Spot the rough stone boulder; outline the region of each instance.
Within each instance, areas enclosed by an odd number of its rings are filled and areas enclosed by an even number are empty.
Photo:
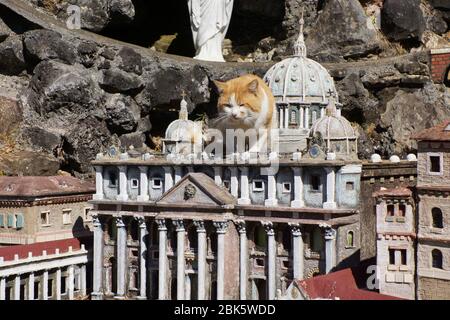
[[[130,93],[140,91],[144,84],[141,78],[132,73],[128,73],[116,68],[110,68],[112,69],[103,70],[102,75],[100,80],[100,84],[105,91],[112,93]]]
[[[33,30],[28,32],[24,33],[24,39],[23,39],[25,50],[25,54],[32,64],[36,64],[44,60],[57,59],[69,64],[73,64],[77,60],[77,56],[75,48],[69,41],[65,41],[59,33],[48,30]]]
[[[116,132],[120,134],[133,132],[136,130],[138,123],[140,119],[140,108],[132,98],[128,96],[123,96],[119,94],[115,94],[108,97],[106,103],[106,111],[107,119],[106,121],[111,132]]]
[[[0,45],[0,73],[7,75],[18,75],[26,69],[26,65],[24,56],[23,47],[21,36],[17,35],[11,35],[4,41]]]
[[[425,20],[420,5],[420,0],[385,0],[381,13],[381,27],[383,32],[389,39],[397,41],[402,40],[415,39],[420,38],[425,28]]]
[[[366,15],[362,6],[357,0],[330,0],[325,5],[323,9],[319,14],[316,24],[310,30],[307,40],[307,45],[311,56],[319,57],[320,60],[337,60],[340,58],[351,58],[365,56],[380,49],[380,44],[375,27]]]
[[[4,23],[2,19],[0,19],[0,42],[4,41],[7,38],[12,34],[13,34],[12,30]]]

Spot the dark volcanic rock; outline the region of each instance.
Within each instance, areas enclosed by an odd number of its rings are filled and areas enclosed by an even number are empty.
[[[69,64],[74,64],[77,58],[75,47],[68,41],[63,40],[61,35],[56,32],[48,30],[35,30],[24,33],[24,44],[26,56],[32,63],[36,64],[43,60],[58,59]]]
[[[135,131],[139,121],[140,117],[140,108],[132,98],[128,96],[123,96],[119,94],[116,94],[109,97],[106,102],[106,111],[107,119],[106,121],[111,132],[124,133],[129,133]]]
[[[114,68],[112,69],[104,70],[101,77],[100,84],[105,91],[112,93],[127,93],[139,91],[144,86],[143,82],[141,78],[133,74],[127,73],[119,69]]]
[[[142,75],[142,56],[134,50],[128,47],[124,47],[119,51],[118,56],[120,57],[121,61],[119,65],[119,68],[126,72],[132,73],[130,72],[132,72],[138,75]]]
[[[0,72],[7,75],[17,75],[26,69],[26,65],[24,57],[23,49],[23,45],[22,41],[21,36],[15,35],[10,35],[4,42],[0,43]]]
[[[422,34],[425,28],[425,22],[422,11],[420,7],[420,0],[385,0],[381,13],[381,27],[383,32],[388,38],[396,41],[414,38],[419,38]]]
[[[336,60],[342,57],[347,58],[365,56],[380,49],[380,44],[375,27],[366,15],[362,6],[357,0],[329,0],[320,13],[317,21],[307,39],[307,44],[310,54],[313,56],[323,57],[321,60],[329,59]]]
[[[12,30],[5,24],[1,18],[0,19],[0,42],[4,41],[7,38],[12,34],[13,34]]]
[[[96,43],[92,41],[83,41],[78,45],[77,50],[79,59],[82,64],[86,67],[92,67],[95,63],[97,56],[98,51],[98,47]]]

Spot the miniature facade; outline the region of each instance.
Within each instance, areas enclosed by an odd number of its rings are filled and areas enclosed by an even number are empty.
[[[56,241],[0,248],[0,300],[62,300],[85,299],[88,292],[90,275],[88,269],[88,253],[83,245],[76,238]]]
[[[377,241],[377,258],[379,289],[380,293],[394,296],[406,299],[415,299],[415,240],[416,236],[415,227],[415,220],[413,194],[411,190],[406,188],[385,189],[385,188],[374,193],[373,195],[376,199]]]
[[[56,177],[0,177],[0,246],[27,244],[79,237],[92,236],[89,226],[92,220],[90,211],[92,207],[88,202],[95,191],[94,185],[86,181],[82,181],[72,177],[54,176]]]
[[[215,155],[177,153],[182,139],[172,129],[166,136],[164,153],[158,154],[135,149],[120,153],[114,148],[99,154],[93,164],[96,171],[96,193],[93,201],[95,217],[94,226],[94,265],[93,298],[188,299],[275,299],[277,290],[284,293],[290,281],[327,273],[331,270],[359,262],[359,203],[361,164],[356,155],[356,135],[348,121],[336,109],[336,95],[310,87],[314,81],[328,81],[326,88],[334,89],[334,84],[325,69],[307,59],[305,49],[298,57],[298,69],[307,72],[309,63],[315,67],[309,75],[315,79],[290,82],[289,87],[296,90],[290,107],[297,103],[317,104],[316,117],[310,118],[310,113],[298,108],[300,117],[317,120],[301,122],[290,128],[293,139],[280,137],[281,152],[259,153],[257,158],[272,160],[268,162],[251,161],[246,154],[233,154],[225,159],[217,159]],[[168,128],[188,126],[183,100],[178,124]],[[279,108],[276,115],[281,128],[285,129],[282,121],[288,113]],[[272,69],[266,77],[272,89],[277,94],[277,81],[270,82]],[[305,46],[301,36],[296,48]],[[274,162],[279,170],[267,170]],[[290,60],[282,62],[291,70]],[[321,144],[319,137],[327,138]],[[323,124],[320,116],[326,117]]]
[[[417,247],[418,299],[450,299],[450,177],[450,119],[439,125],[421,132],[414,136],[418,143],[418,183],[417,187],[418,199],[418,243]]]

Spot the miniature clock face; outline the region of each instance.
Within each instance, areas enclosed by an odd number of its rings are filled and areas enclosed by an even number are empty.
[[[319,156],[320,152],[320,147],[318,145],[314,145],[310,148],[309,152],[311,157],[315,158]]]

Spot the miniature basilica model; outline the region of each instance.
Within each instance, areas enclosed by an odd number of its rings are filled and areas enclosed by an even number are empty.
[[[93,164],[96,171],[96,193],[92,202],[94,206],[94,242],[93,299],[274,299],[283,294],[291,281],[328,273],[337,267],[348,266],[359,261],[359,203],[361,164],[357,157],[357,137],[350,123],[340,115],[340,106],[332,77],[320,64],[307,58],[302,31],[293,56],[275,65],[266,73],[265,80],[276,97],[276,127],[280,129],[278,149],[256,155],[271,161],[249,161],[248,152],[230,155],[233,161],[217,161],[217,155],[201,153],[202,143],[197,141],[192,153],[186,155],[186,132],[199,124],[188,120],[186,104],[183,98],[179,119],[168,126],[163,153],[145,153],[133,148],[122,154],[113,147],[107,152],[99,154]],[[277,164],[277,170],[261,170],[273,165]]]

